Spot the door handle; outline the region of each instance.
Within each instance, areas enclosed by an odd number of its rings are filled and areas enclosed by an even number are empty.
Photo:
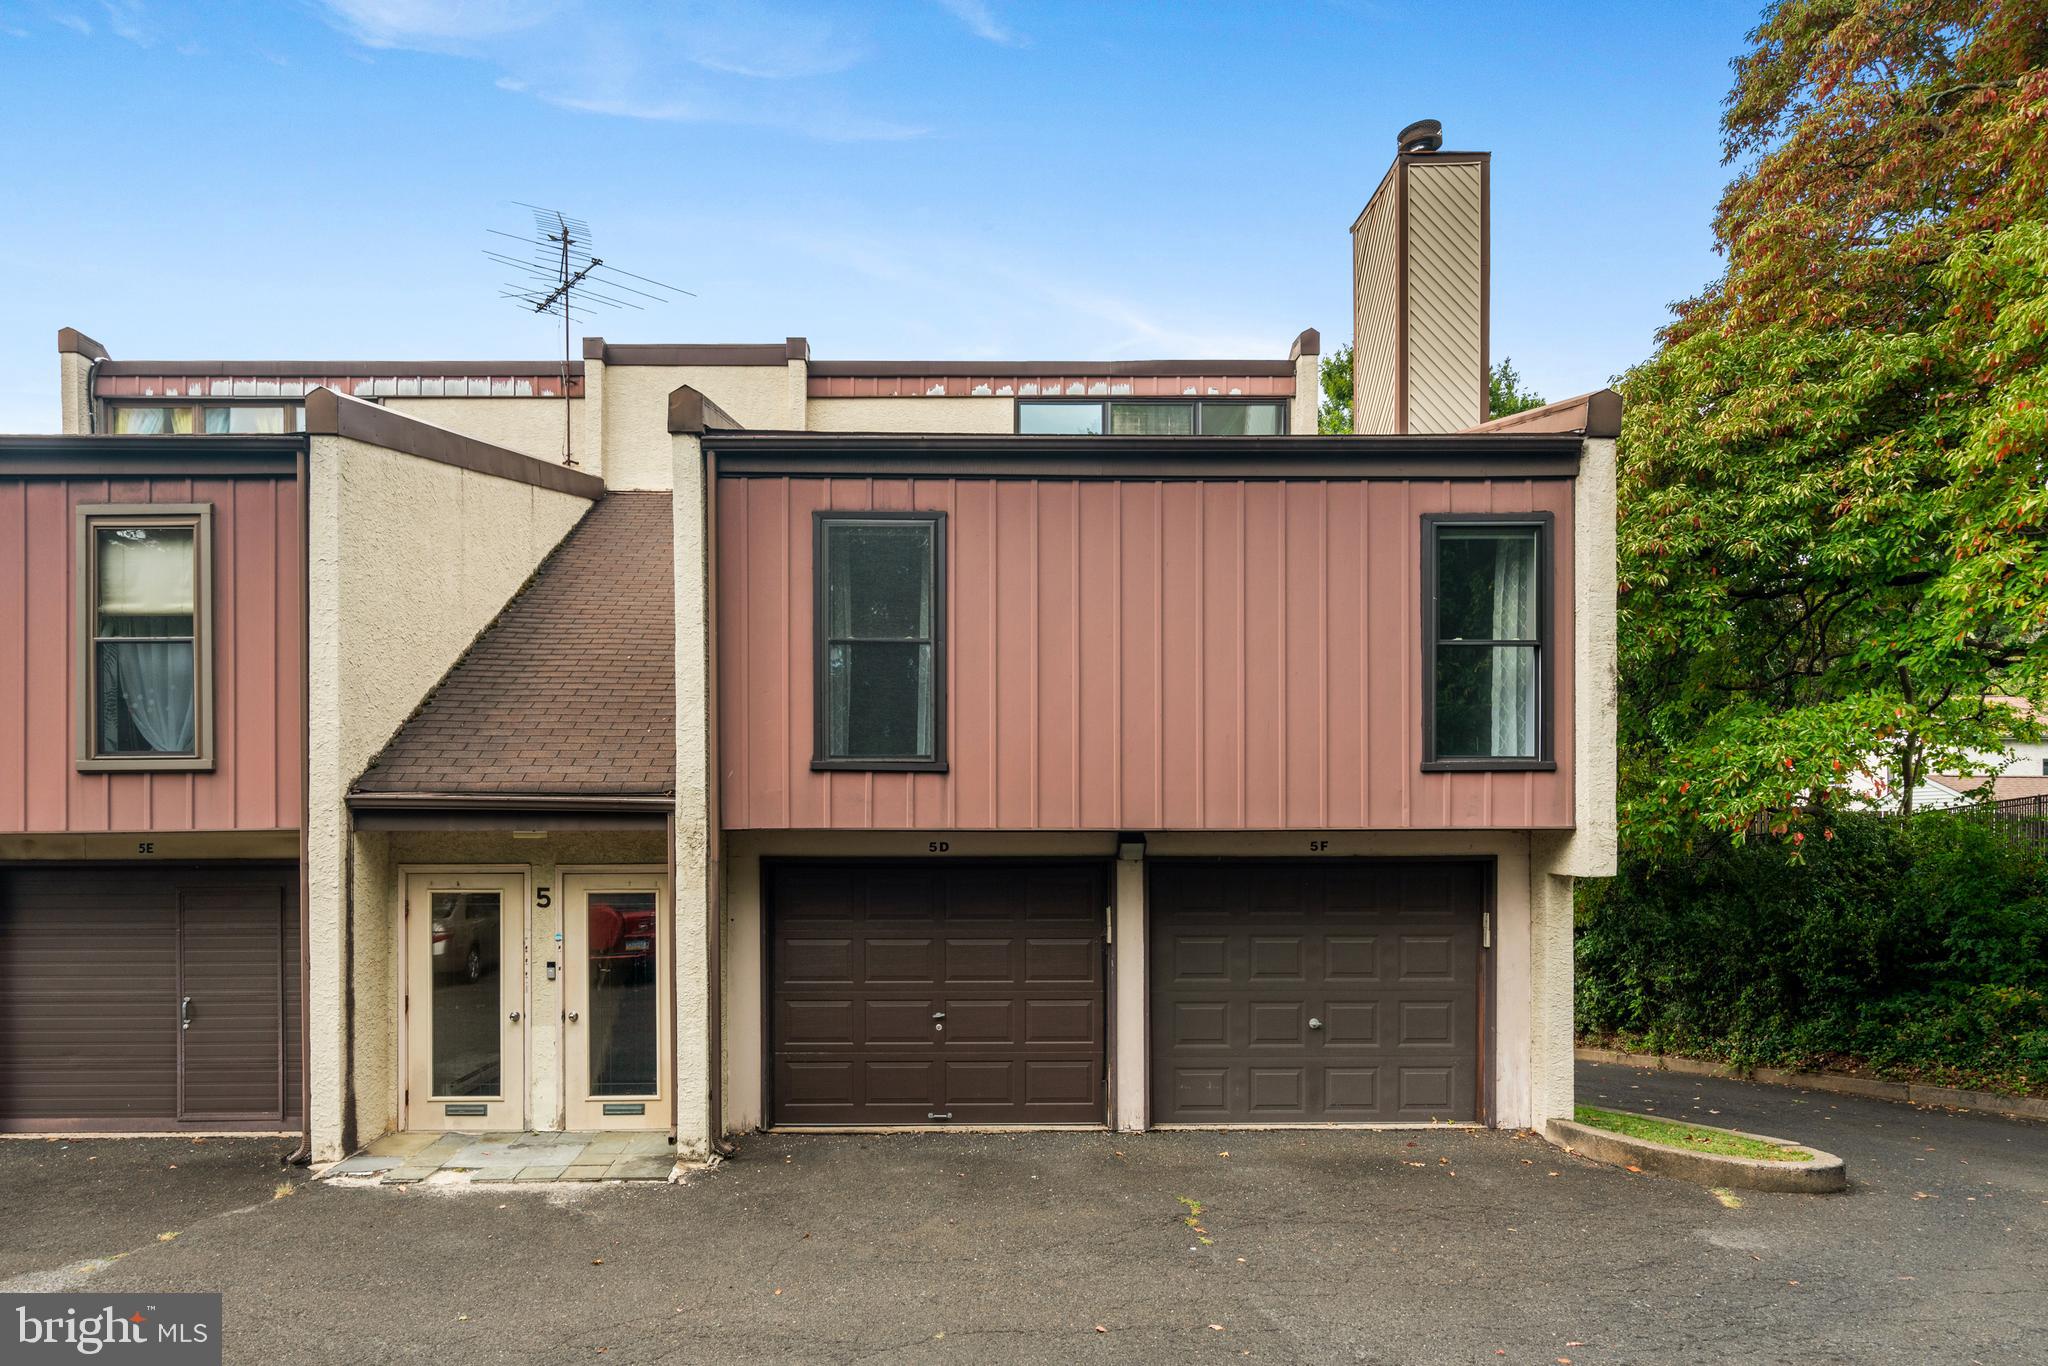
[[[932,1020],[943,1020],[946,1016],[946,1012],[942,1011],[936,1011],[931,1014]]]
[[[179,1014],[181,1029],[189,1029],[191,1021],[191,1013],[192,997],[186,996],[181,998],[179,1009]]]
[[[567,1020],[573,1023],[579,1020],[579,1012],[573,1010],[567,1011]]]
[[[520,1011],[514,1010],[509,1013],[509,1020],[515,1023],[519,1021],[522,1017]]]
[[[1319,1018],[1311,1017],[1308,1022],[1308,1028],[1313,1031],[1320,1031],[1323,1027],[1323,1023]]]

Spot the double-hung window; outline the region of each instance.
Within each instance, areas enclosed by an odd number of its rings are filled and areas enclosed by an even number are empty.
[[[1432,515],[1424,518],[1424,768],[1506,770],[1551,767],[1551,542],[1553,521],[1549,514]]]
[[[941,770],[945,769],[945,521],[942,512],[817,513],[815,529],[815,723],[813,769]]]
[[[85,769],[205,769],[213,765],[210,651],[211,507],[205,504],[81,505],[76,514],[78,768]]]

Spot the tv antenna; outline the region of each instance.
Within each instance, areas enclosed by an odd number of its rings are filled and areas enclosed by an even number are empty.
[[[524,243],[531,249],[524,257],[485,247],[484,255],[522,277],[504,283],[499,294],[527,311],[561,317],[563,336],[561,392],[564,403],[563,464],[574,467],[571,393],[572,325],[589,320],[595,307],[644,310],[648,304],[616,296],[629,293],[653,303],[670,303],[675,295],[695,296],[693,292],[624,270],[593,254],[589,223],[556,210],[514,201],[533,215],[532,235],[489,229],[489,233]]]

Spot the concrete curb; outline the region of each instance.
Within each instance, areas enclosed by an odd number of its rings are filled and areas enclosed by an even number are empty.
[[[1577,1060],[1654,1069],[1681,1074],[1729,1078],[1914,1104],[1993,1113],[2012,1118],[2048,1120],[2048,1098],[2007,1096],[1997,1093],[1880,1080],[1847,1074],[1795,1071],[1770,1068],[1746,1069],[1732,1065],[1665,1054],[1634,1053],[1615,1049],[1580,1047],[1575,1050]]]
[[[1550,1141],[1575,1154],[1612,1165],[1629,1167],[1710,1187],[1729,1187],[1787,1193],[1836,1193],[1848,1187],[1843,1159],[1802,1143],[1727,1129],[1719,1131],[1770,1143],[1799,1148],[1812,1154],[1810,1162],[1782,1162],[1706,1153],[1622,1135],[1570,1121],[1553,1119],[1546,1125],[1545,1134]]]

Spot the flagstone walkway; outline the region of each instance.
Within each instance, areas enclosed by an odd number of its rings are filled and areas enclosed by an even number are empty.
[[[666,1133],[536,1132],[406,1132],[387,1134],[321,1175],[374,1177],[384,1185],[412,1184],[447,1173],[469,1182],[668,1181],[676,1165]]]

